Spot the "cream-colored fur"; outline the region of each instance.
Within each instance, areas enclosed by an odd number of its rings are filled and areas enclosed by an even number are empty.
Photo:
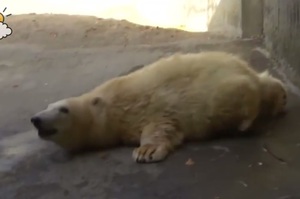
[[[50,105],[47,109],[36,114],[35,117],[40,117],[47,125],[38,128],[41,138],[52,141],[69,150],[78,150],[91,147],[104,148],[121,144],[139,144],[140,146],[133,151],[133,159],[138,162],[155,162],[165,159],[169,153],[186,140],[201,140],[213,135],[225,133],[227,129],[236,129],[242,132],[248,130],[260,112],[262,106],[268,106],[268,113],[278,112],[276,97],[281,97],[282,93],[275,85],[280,81],[268,75],[257,73],[244,61],[233,55],[221,52],[206,52],[191,54],[176,54],[167,58],[163,58],[139,70],[125,76],[114,78],[106,82],[94,89],[80,96],[66,99]],[[55,129],[56,134],[49,136],[43,136],[43,131],[47,132],[47,129]],[[68,112],[60,111],[62,107],[67,108]]]
[[[283,82],[276,78],[272,76],[269,72],[270,71],[265,71],[261,73],[259,73],[259,75],[262,87],[262,92],[263,94],[262,99],[262,103],[261,114],[266,115],[270,115],[275,116],[285,111],[285,109],[287,102],[287,90]]]

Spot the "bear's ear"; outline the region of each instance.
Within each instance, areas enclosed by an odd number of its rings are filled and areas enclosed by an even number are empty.
[[[105,102],[104,104],[103,98],[102,100],[101,97],[94,97],[91,102],[91,105],[94,106],[104,106]]]

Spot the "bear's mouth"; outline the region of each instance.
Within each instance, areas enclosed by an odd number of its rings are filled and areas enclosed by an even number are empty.
[[[54,129],[38,129],[38,133],[39,137],[44,138],[42,139],[47,138],[48,138],[56,134],[57,133],[57,129],[53,128]]]

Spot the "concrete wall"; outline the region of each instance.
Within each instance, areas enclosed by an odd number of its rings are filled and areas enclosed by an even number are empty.
[[[223,34],[227,36],[234,37],[241,37],[242,35],[242,0],[208,0],[208,6],[207,13],[210,20],[209,19],[208,26],[208,31]]]
[[[12,15],[33,13],[40,14],[50,13],[55,14],[87,15],[105,18],[124,19],[137,24],[144,25],[159,26],[165,28],[176,28],[188,31],[208,31],[217,32],[235,37],[241,36],[241,0],[108,0],[110,1],[104,0],[46,0],[2,0],[0,3],[0,7],[7,7],[6,13],[12,13]]]
[[[280,59],[284,60],[284,63],[288,65],[294,69],[299,75],[300,71],[300,9],[300,0],[265,0],[264,5],[264,31],[266,47],[276,55]]]
[[[263,0],[242,0],[242,36],[245,37],[252,37],[261,36],[263,33]]]
[[[159,26],[165,28],[175,28],[190,31],[208,31],[218,33],[232,37],[250,37],[264,35],[267,49],[275,55],[287,63],[300,73],[300,59],[297,57],[300,52],[300,0],[108,0],[100,0],[96,1],[92,0],[25,0],[2,0],[0,3],[0,9],[6,7],[6,14],[14,14],[12,15],[33,13],[40,14],[46,13],[61,14],[89,15],[103,18],[124,19],[134,23],[142,25]]]

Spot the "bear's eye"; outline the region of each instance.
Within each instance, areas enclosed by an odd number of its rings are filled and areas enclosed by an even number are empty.
[[[69,109],[66,107],[60,107],[59,111],[63,113],[69,113]]]

